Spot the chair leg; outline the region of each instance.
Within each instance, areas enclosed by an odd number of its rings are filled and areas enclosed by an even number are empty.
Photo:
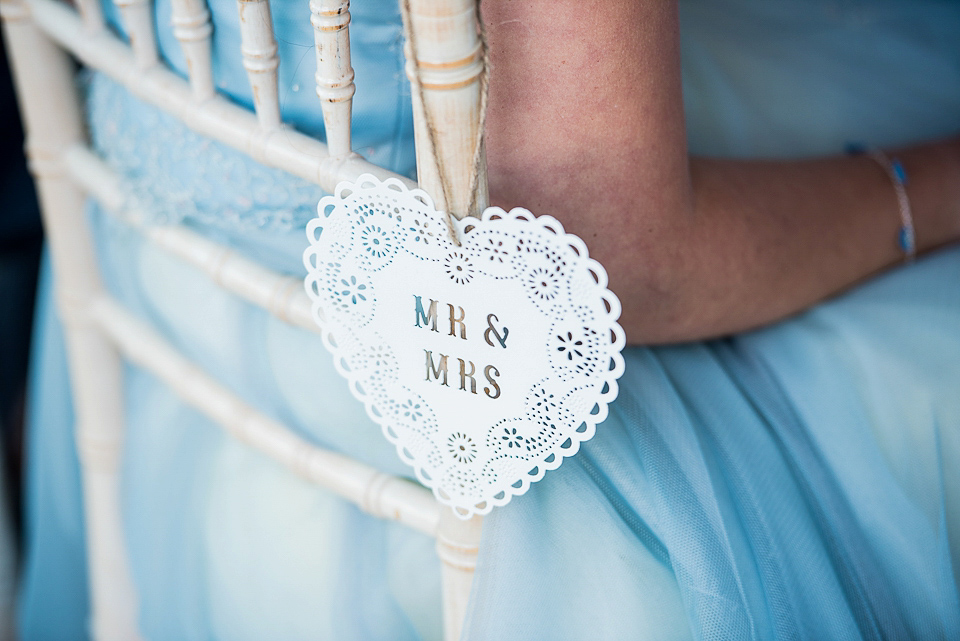
[[[85,195],[68,179],[62,160],[64,151],[83,139],[83,124],[71,60],[31,21],[29,5],[21,0],[0,0],[0,12],[27,136],[27,152],[38,189],[47,236],[54,263],[58,308],[64,324],[77,421],[75,433],[82,469],[92,608],[91,631],[97,641],[127,641],[141,639],[137,630],[137,601],[128,564],[120,509],[119,464],[123,435],[122,365],[117,351],[95,327],[89,313],[91,303],[102,293],[102,287],[91,235],[84,213]]]
[[[441,519],[437,539],[437,551],[442,563],[442,579],[443,601],[444,641],[458,641],[461,635],[475,569],[482,528],[482,516],[475,516],[468,520],[463,520],[457,517],[450,508],[444,508],[441,514]]]

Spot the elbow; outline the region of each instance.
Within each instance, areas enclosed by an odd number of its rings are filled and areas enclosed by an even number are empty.
[[[521,190],[515,175],[492,177],[490,182],[492,203],[503,208],[525,207],[538,216],[548,214],[559,220],[567,232],[577,235],[586,243],[590,255],[603,266],[608,276],[608,287],[620,300],[622,310],[620,320],[629,345],[677,343],[705,337],[713,333],[703,307],[696,304],[696,273],[701,271],[700,260],[692,232],[694,215],[691,200],[679,198],[665,203],[662,193],[655,198],[637,194],[637,188],[592,190],[588,187],[579,193],[572,193],[562,180],[529,180]]]
[[[716,333],[707,307],[699,303],[696,284],[697,258],[685,235],[671,231],[661,231],[657,233],[649,233],[630,250],[598,258],[608,271],[610,289],[618,296],[622,310],[619,322],[624,329],[628,345],[657,345],[687,342],[708,337]]]

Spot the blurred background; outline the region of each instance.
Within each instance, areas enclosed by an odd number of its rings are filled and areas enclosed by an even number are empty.
[[[26,381],[35,292],[43,239],[40,216],[32,181],[26,167],[23,150],[23,136],[4,46],[0,35],[0,462],[2,466],[0,494],[0,641],[13,639],[13,611],[21,518],[21,469]]]

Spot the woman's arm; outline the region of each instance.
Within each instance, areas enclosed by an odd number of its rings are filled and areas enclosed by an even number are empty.
[[[881,167],[868,157],[838,157],[796,162],[737,161],[688,158],[684,129],[676,3],[665,0],[484,0],[483,7],[493,67],[487,125],[488,174],[495,205],[527,207],[537,214],[552,214],[588,243],[592,255],[606,265],[612,288],[624,302],[621,322],[631,343],[665,343],[711,337],[755,327],[793,314],[903,259],[896,242],[900,222],[894,189]],[[960,239],[960,138],[896,152],[907,170],[919,252]]]

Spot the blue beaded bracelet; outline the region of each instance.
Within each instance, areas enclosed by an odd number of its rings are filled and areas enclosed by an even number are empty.
[[[916,243],[915,232],[910,203],[906,192],[907,174],[900,160],[896,158],[891,159],[883,152],[877,149],[869,148],[860,144],[854,143],[847,146],[847,152],[854,155],[865,155],[871,158],[881,166],[890,179],[897,196],[901,224],[897,239],[899,247],[903,253],[906,262],[910,262],[916,257]]]

